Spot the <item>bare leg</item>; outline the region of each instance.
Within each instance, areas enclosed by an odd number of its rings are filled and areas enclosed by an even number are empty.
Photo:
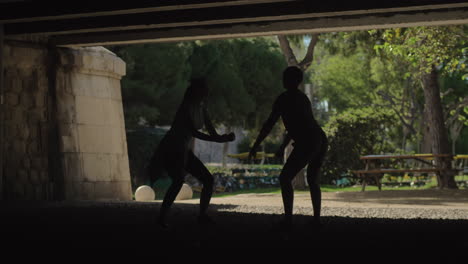
[[[319,183],[319,178],[320,168],[318,168],[316,164],[309,164],[307,171],[307,176],[310,192],[312,203],[313,210],[314,214],[314,222],[318,224],[320,223],[321,207],[321,191]]]
[[[294,198],[294,191],[292,185],[292,181],[299,171],[304,168],[307,163],[307,152],[301,150],[297,148],[295,148],[290,155],[279,177],[283,202],[285,216],[284,221],[286,225],[291,225],[292,223],[293,208]]]
[[[203,185],[200,198],[200,221],[207,220],[207,212],[213,192],[214,180],[212,175],[199,159],[192,153],[194,152],[189,151],[187,160],[187,164],[186,169],[189,173],[200,181]]]
[[[312,203],[313,210],[314,214],[314,224],[320,225],[321,209],[321,204],[322,198],[320,186],[320,167],[321,167],[327,151],[328,147],[327,141],[325,137],[324,137],[321,143],[320,152],[316,156],[312,158],[308,165],[307,172],[307,178],[309,186]]]
[[[164,227],[167,227],[166,218],[170,208],[171,207],[183,184],[183,176],[182,178],[183,173],[181,171],[177,172],[175,169],[174,171],[170,172],[169,173],[172,178],[172,182],[166,193],[162,204],[160,210],[160,212],[158,220],[158,224]]]

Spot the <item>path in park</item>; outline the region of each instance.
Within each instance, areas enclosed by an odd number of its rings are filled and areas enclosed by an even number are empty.
[[[363,193],[323,193],[323,228],[317,229],[308,224],[312,217],[310,199],[306,193],[297,193],[295,207],[294,230],[286,234],[272,230],[273,224],[281,219],[282,209],[280,194],[246,194],[222,198],[213,198],[210,213],[216,221],[216,225],[211,227],[202,227],[197,225],[198,199],[177,201],[173,207],[170,218],[171,228],[162,229],[153,224],[162,202],[108,201],[19,202],[0,202],[0,212],[2,227],[0,234],[1,240],[9,242],[2,248],[27,252],[32,249],[47,250],[69,250],[76,253],[78,248],[92,248],[133,249],[137,252],[160,252],[173,248],[205,248],[209,250],[220,249],[231,251],[235,248],[242,250],[258,250],[262,248],[270,250],[280,247],[299,248],[354,248],[359,251],[373,249],[380,250],[386,248],[395,251],[420,248],[427,252],[432,248],[440,250],[441,247],[468,249],[468,190],[448,191],[427,190],[429,191],[371,191]]]

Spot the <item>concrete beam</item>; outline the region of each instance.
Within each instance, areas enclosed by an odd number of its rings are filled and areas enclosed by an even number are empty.
[[[105,1],[77,1],[79,2],[65,1],[60,2],[54,1],[31,1],[16,3],[6,3],[0,4],[0,23],[10,23],[29,22],[49,20],[57,20],[90,17],[107,16],[129,14],[138,14],[152,12],[191,9],[196,9],[225,6],[253,5],[265,3],[284,2],[292,2],[298,0],[176,0],[161,0],[157,1],[145,0],[134,0],[132,1],[116,1],[111,4]],[[461,2],[454,0],[449,0],[449,2]],[[435,0],[430,2],[444,2]]]
[[[235,24],[238,23],[271,22],[286,21],[302,19],[310,19],[324,17],[337,17],[355,15],[380,15],[396,13],[433,11],[468,7],[468,3],[460,3],[436,5],[425,5],[381,8],[370,4],[366,6],[351,6],[341,5],[336,7],[324,6],[317,6],[312,2],[294,1],[296,2],[279,2],[251,5],[227,6],[221,6],[197,9],[176,10],[106,16],[86,17],[59,20],[54,20],[14,23],[5,24],[5,35],[47,34],[51,35],[133,30],[141,30],[161,28],[169,28]]]
[[[159,42],[170,42],[206,39],[215,39],[290,34],[305,34],[317,32],[348,31],[402,27],[447,25],[468,23],[468,7],[462,7],[432,10],[415,10],[404,12],[358,14],[326,17],[316,17],[301,19],[292,19],[284,21],[276,21],[224,24],[201,26],[166,28],[158,28],[143,30],[136,30],[105,32],[81,34],[59,35],[51,37],[51,42],[59,46],[84,46],[107,45]]]

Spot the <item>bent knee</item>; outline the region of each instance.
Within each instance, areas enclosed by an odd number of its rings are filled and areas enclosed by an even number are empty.
[[[204,187],[208,188],[213,187],[214,183],[214,179],[213,177],[209,177],[205,179],[204,179],[202,183]]]
[[[290,184],[292,182],[293,178],[294,177],[290,177],[286,175],[283,174],[279,176],[279,180],[280,184]]]

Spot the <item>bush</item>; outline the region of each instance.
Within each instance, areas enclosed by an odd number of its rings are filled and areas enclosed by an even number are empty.
[[[384,153],[396,148],[388,140],[388,132],[396,124],[397,120],[394,115],[390,110],[369,108],[352,109],[342,113],[332,118],[324,128],[328,138],[329,148],[327,155],[322,168],[322,176],[321,181],[325,184],[330,184],[335,181],[344,177],[353,177],[351,170],[362,169],[363,164],[359,159],[361,155],[367,155]]]

